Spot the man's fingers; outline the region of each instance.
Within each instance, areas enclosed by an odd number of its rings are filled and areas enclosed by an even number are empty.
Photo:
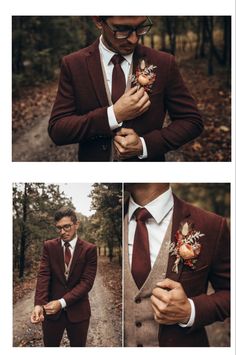
[[[167,308],[168,306],[168,302],[163,301],[158,298],[154,296],[151,296],[151,303],[159,312],[166,313]]]
[[[121,136],[118,136],[114,137],[114,142],[118,143],[121,147],[125,148],[127,146],[127,142],[125,137]]]
[[[152,292],[153,296],[152,295],[151,300],[152,298],[153,297],[154,300],[156,298],[167,304],[169,303],[170,299],[170,295],[168,291],[159,287],[156,287]]]
[[[135,87],[132,87],[125,92],[126,95],[131,95],[135,94],[138,90],[137,86],[133,86]]]
[[[180,283],[167,278],[165,279],[164,280],[157,283],[157,286],[160,287],[164,289],[169,289],[169,290],[180,287]]]
[[[125,136],[129,134],[134,134],[134,130],[129,128],[122,128],[117,132],[115,137],[120,136]]]

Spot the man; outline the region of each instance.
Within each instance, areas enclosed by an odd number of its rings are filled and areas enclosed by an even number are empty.
[[[90,46],[63,58],[57,95],[49,123],[49,135],[57,145],[61,145],[79,143],[79,161],[164,161],[167,152],[178,148],[198,136],[202,131],[203,127],[201,118],[195,104],[184,83],[172,55],[143,46],[138,44],[140,37],[146,34],[152,26],[151,20],[145,16],[102,16],[94,18],[95,24],[101,32],[101,37]],[[172,122],[168,127],[162,128],[167,110]]]
[[[230,314],[230,250],[229,231],[225,219],[217,215],[195,207],[177,198],[172,192],[169,184],[160,183],[140,184],[126,184],[131,195],[126,207],[124,241],[124,346],[193,347],[200,347],[209,346],[204,326],[217,321],[223,321]],[[215,292],[207,295],[208,282],[210,282]]]
[[[72,347],[84,347],[86,344],[87,333],[91,311],[88,297],[88,293],[93,285],[96,273],[97,263],[97,253],[94,245],[80,239],[77,235],[78,223],[75,211],[71,208],[63,207],[55,213],[55,224],[60,236],[59,238],[48,240],[44,243],[44,247],[37,281],[35,297],[35,306],[31,316],[31,322],[35,324],[42,322],[44,345],[47,347],[59,347],[65,328]]]

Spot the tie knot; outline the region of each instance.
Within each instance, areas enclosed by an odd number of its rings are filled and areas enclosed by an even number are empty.
[[[114,65],[119,64],[121,64],[124,60],[124,58],[119,54],[115,54],[111,59],[111,61]]]
[[[152,216],[149,211],[145,208],[137,208],[134,213],[134,215],[136,219],[136,221],[146,222],[147,219],[152,218]]]
[[[65,248],[69,248],[70,246],[70,244],[67,240],[64,244]]]

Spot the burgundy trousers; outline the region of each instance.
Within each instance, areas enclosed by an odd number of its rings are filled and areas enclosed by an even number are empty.
[[[75,323],[70,322],[65,311],[63,311],[60,316],[58,320],[51,320],[46,318],[42,323],[43,335],[44,347],[59,347],[61,342],[62,337],[65,329],[67,331],[67,335],[70,342],[70,347],[85,347],[86,345],[87,334],[89,325],[89,319],[81,322]]]

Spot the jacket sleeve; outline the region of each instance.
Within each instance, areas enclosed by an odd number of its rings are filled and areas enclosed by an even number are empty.
[[[72,80],[72,74],[65,58],[63,58],[62,62],[57,94],[49,122],[48,133],[55,144],[60,145],[79,143],[95,136],[103,135],[111,136],[111,130],[109,126],[107,114],[107,107],[100,107],[82,115],[78,114],[76,106],[79,105],[76,101]]]
[[[209,276],[209,280],[215,292],[209,295],[203,294],[192,298],[195,305],[196,314],[194,323],[191,330],[210,324],[217,321],[222,321],[230,315],[230,238],[229,231],[226,220],[222,219],[220,234],[216,247],[216,251],[214,255],[214,260],[210,272]]]
[[[79,282],[73,289],[66,293],[63,297],[67,305],[68,306],[69,306],[76,302],[80,299],[87,295],[88,293],[91,289],[93,285],[96,274],[97,266],[97,251],[95,246],[88,249],[86,257],[86,264],[82,275]]]
[[[154,130],[143,136],[147,145],[148,159],[151,159],[155,157],[157,153],[162,155],[168,152],[168,151],[177,149],[181,146],[199,136],[203,130],[203,124],[201,116],[197,108],[195,101],[189,92],[183,80],[173,56],[171,56],[170,60],[167,83],[164,95],[165,107],[169,115],[171,122],[167,127],[165,127],[160,130]]]
[[[43,252],[40,264],[40,267],[37,279],[36,289],[35,296],[35,305],[45,305],[49,300],[49,288],[51,276],[51,271],[49,258],[46,241],[44,243]]]

